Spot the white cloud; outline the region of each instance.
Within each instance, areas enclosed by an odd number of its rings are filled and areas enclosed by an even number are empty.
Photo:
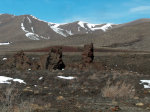
[[[134,13],[135,12],[139,12],[150,11],[150,6],[140,6],[138,7],[132,8],[131,7],[130,12]]]

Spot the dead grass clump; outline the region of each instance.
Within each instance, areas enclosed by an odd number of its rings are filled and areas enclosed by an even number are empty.
[[[107,80],[106,86],[101,90],[103,98],[104,97],[114,98],[112,99],[117,98],[133,98],[135,94],[134,88],[131,84],[127,84],[124,82],[122,82],[120,81],[113,85],[110,84],[110,79],[108,82]]]
[[[32,112],[33,109],[31,107],[32,102],[30,101],[22,101],[19,103],[17,102],[18,98],[19,100],[20,94],[16,88],[15,90],[16,86],[17,85],[11,85],[7,87],[6,90],[3,91],[3,93],[0,93],[0,104],[1,102],[0,109],[1,111],[0,112]]]

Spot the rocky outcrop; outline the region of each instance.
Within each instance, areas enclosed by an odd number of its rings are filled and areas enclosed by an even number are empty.
[[[24,53],[25,52],[21,51],[17,53],[16,53],[13,57],[9,58],[7,62],[6,61],[6,66],[10,67],[11,68],[15,68],[24,70],[25,69],[29,69],[31,67],[31,63],[29,59]]]
[[[54,70],[58,69],[61,70],[66,67],[65,66],[65,65],[62,59],[62,48],[61,47],[57,48],[58,47],[54,48],[51,48],[49,53],[50,54],[41,56],[39,63],[40,67],[40,69],[49,69],[47,70],[56,69]]]
[[[8,59],[6,63],[4,65],[5,68],[14,68],[22,70],[46,70],[44,69],[49,70],[54,70],[52,69],[56,70],[57,69],[61,70],[66,67],[65,66],[65,65],[62,59],[62,49],[57,47],[55,48],[51,48],[49,53],[46,55],[41,56],[39,60],[32,60],[27,57],[23,51],[21,51],[17,53],[12,57]]]
[[[94,52],[93,43],[86,45],[84,45],[84,50],[82,54],[82,58],[83,64],[89,64],[93,62],[94,57],[94,53],[92,52]]]

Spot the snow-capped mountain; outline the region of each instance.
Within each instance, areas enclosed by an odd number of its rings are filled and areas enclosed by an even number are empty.
[[[127,23],[123,24],[113,24],[109,23],[103,24],[93,24],[81,21],[77,21],[70,23],[66,23],[60,24],[49,22],[43,21],[31,15],[24,15],[18,16],[6,14],[1,14],[0,17],[0,50],[8,50],[13,49],[11,50],[30,49],[41,48],[50,46],[55,45],[83,46],[83,45],[88,43],[93,42],[95,47],[100,48],[102,47],[121,48],[145,50],[149,50],[150,48],[150,43],[149,45],[150,40],[149,35],[150,37],[150,19],[141,19]]]
[[[92,24],[85,22],[79,21],[75,21],[77,22],[63,24],[49,23],[48,23],[51,28],[57,33],[65,37],[72,35],[79,34],[91,33],[95,31],[105,31],[103,32],[107,31],[107,30],[112,28],[113,24],[110,23],[106,24]]]
[[[31,15],[24,15],[18,16],[5,14],[1,14],[0,17],[0,33],[1,33],[0,37],[0,41],[13,41],[32,40],[49,40],[59,38],[67,37],[72,35],[81,34],[85,34],[92,33],[96,31],[105,32],[113,27],[114,25],[109,23],[107,24],[91,24],[86,22],[78,21],[70,23],[60,24],[43,21]]]
[[[72,35],[79,34],[92,33],[93,31],[97,31],[97,30],[101,31],[105,31],[104,32],[111,28],[112,28],[113,24],[110,23],[106,24],[91,24],[86,22],[78,21],[70,23],[65,23],[61,24],[48,22],[40,20],[37,18],[31,15],[28,15],[24,18],[27,18],[29,23],[32,23],[31,19],[35,19],[33,21],[35,20],[46,23],[49,27],[51,29],[57,34],[61,35],[59,36],[67,37]],[[32,31],[32,33],[29,33],[29,36],[28,34],[25,36],[30,37],[32,34],[35,38],[35,36],[38,37],[38,35],[33,32],[33,27],[31,27]],[[43,39],[50,39],[51,36],[47,37],[43,37]],[[35,40],[39,40],[40,39],[34,38]]]

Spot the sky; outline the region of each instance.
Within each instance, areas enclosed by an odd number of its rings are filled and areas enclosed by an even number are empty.
[[[42,20],[55,23],[66,23],[76,21],[84,21],[86,22],[98,24],[103,23],[113,23],[118,24],[123,23],[130,22],[137,19],[144,18],[150,18],[150,0],[0,0],[0,14],[6,13],[16,15],[24,15],[29,14],[34,16]]]

